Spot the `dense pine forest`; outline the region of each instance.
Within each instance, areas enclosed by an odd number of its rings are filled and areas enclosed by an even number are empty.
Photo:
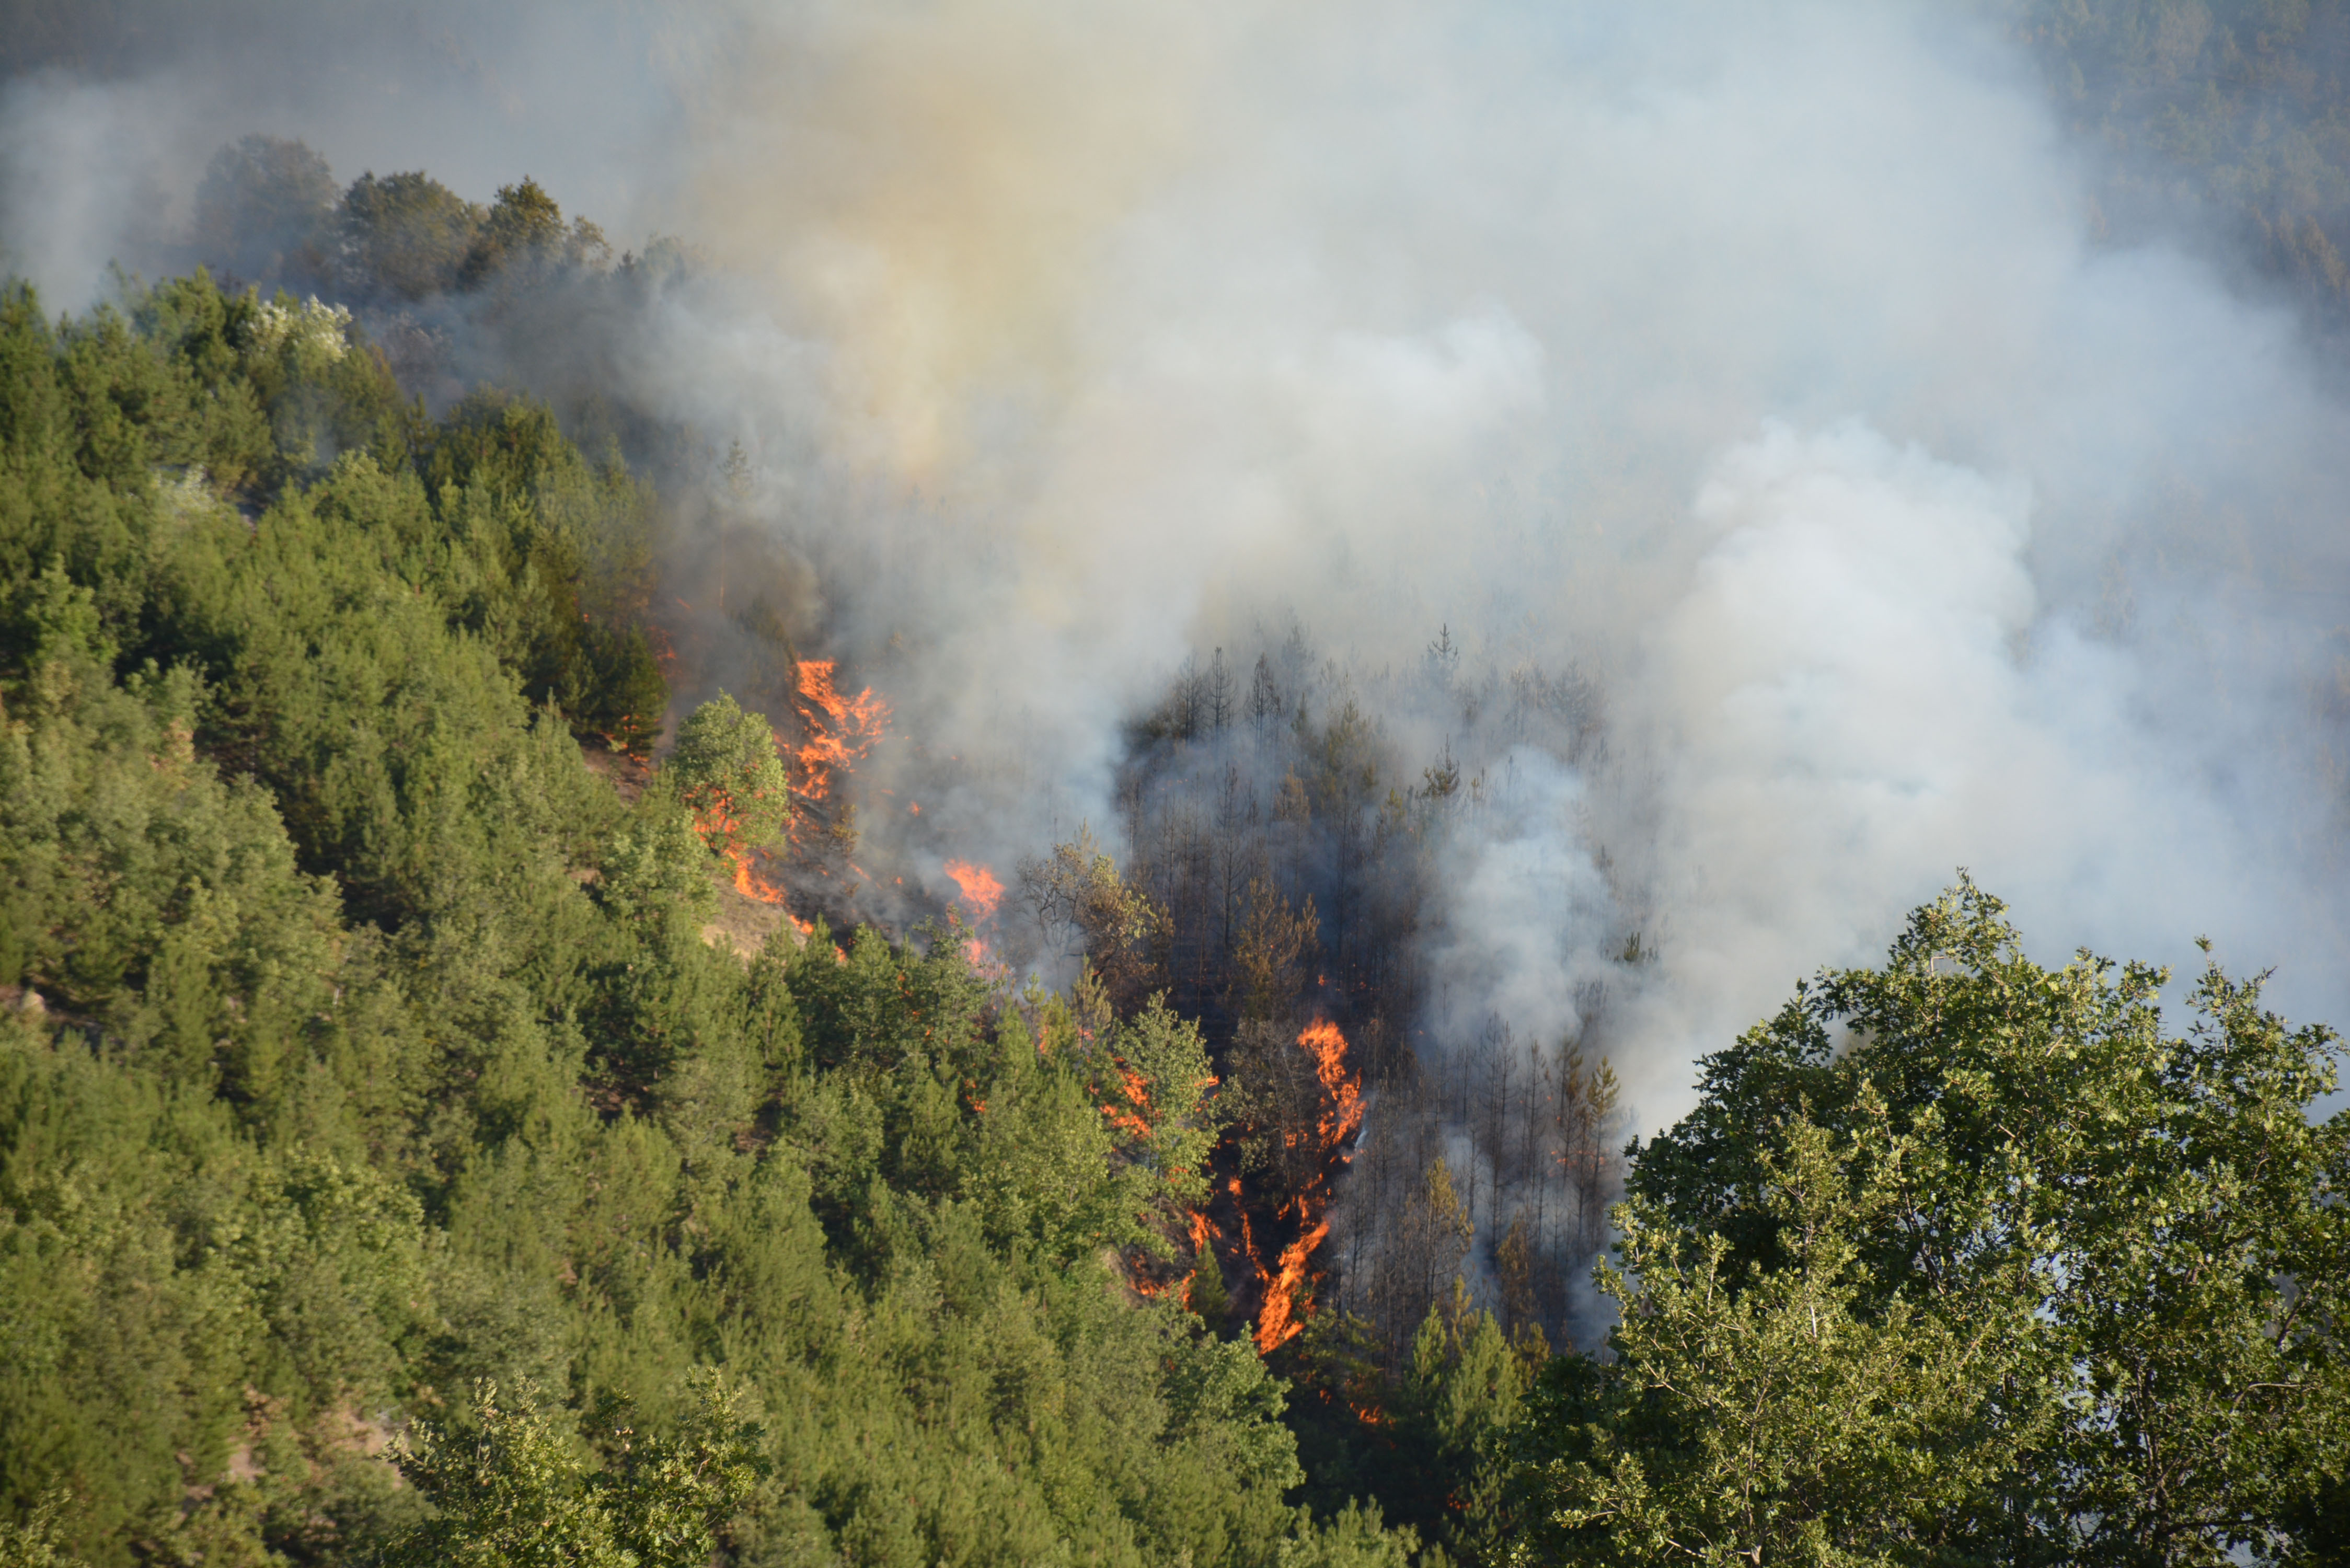
[[[2259,976],[2030,957],[2004,904],[1960,871],[1872,966],[1826,969],[1699,1064],[1696,1110],[1645,1139],[1623,1100],[1614,998],[1654,961],[1650,927],[1621,919],[1564,1035],[1527,1033],[1472,984],[1478,958],[1432,911],[1465,835],[1542,794],[1524,748],[1575,764],[1611,743],[1604,684],[1575,666],[1467,667],[1447,625],[1409,668],[1352,669],[1296,624],[1196,652],[1119,735],[1108,820],[995,868],[950,860],[954,897],[910,890],[859,833],[858,769],[889,711],[823,639],[747,505],[743,452],[660,410],[620,369],[660,295],[710,263],[687,239],[623,249],[528,177],[476,203],[420,170],[340,179],[307,144],[255,134],[212,159],[169,277],[117,276],[110,304],[60,314],[21,281],[0,293],[0,1568],[181,1564],[1601,1564],[2350,1563],[2350,1112],[2335,1113],[2337,1037],[2271,1011]],[[2105,149],[2097,221],[2118,237],[2183,221],[2324,339],[2348,297],[2342,119],[2350,12],[2066,2],[1991,9],[2043,67],[2060,119]],[[5,7],[12,70],[135,56],[140,29],[41,5]],[[1400,738],[1430,713],[1449,738],[1431,758]]]
[[[1196,1028],[1155,1005],[1115,1016],[1096,993],[1003,995],[972,970],[953,931],[775,938],[748,961],[702,939],[718,863],[689,805],[696,786],[753,794],[777,770],[772,735],[623,799],[581,752],[660,692],[633,622],[651,503],[617,462],[584,459],[536,405],[492,397],[426,422],[333,312],[223,293],[201,275],[60,327],[21,289],[8,302],[7,1170],[5,1459],[11,1504],[94,1562],[496,1552],[523,1494],[565,1501],[577,1541],[527,1548],[698,1560],[716,1529],[734,1550],[784,1560],[1087,1557],[1262,1562],[1300,1548],[1345,1562],[1393,1551],[1366,1515],[1299,1516],[1282,1386],[1246,1344],[1118,1288],[1112,1259],[1200,1184],[1206,1065]],[[1147,1130],[1103,1117],[1126,1073],[1159,1116]],[[666,1441],[742,1454],[739,1481],[688,1449]],[[636,1476],[632,1503],[586,1476]]]

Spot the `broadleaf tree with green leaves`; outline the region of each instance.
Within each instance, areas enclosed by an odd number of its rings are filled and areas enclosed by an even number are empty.
[[[2210,966],[2188,993],[2189,1029],[2165,1032],[2162,971],[2083,955],[2053,970],[2030,960],[1998,900],[1965,882],[1914,916],[1882,968],[1832,971],[1704,1066],[1700,1106],[1635,1156],[1617,1257],[1603,1283],[1622,1307],[1608,1358],[1555,1361],[1517,1437],[1516,1487],[1532,1528],[1516,1552],[1526,1563],[2160,1563],[2324,1561],[2319,1501],[2339,1494],[2350,1438],[2350,1369],[2338,1330],[2350,1275],[2350,1114],[2315,1120],[2310,1107],[2335,1086],[2333,1033],[2292,1026],[2261,1006],[2261,986]]]

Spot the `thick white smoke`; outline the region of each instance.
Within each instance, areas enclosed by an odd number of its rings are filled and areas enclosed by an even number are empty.
[[[2033,508],[2022,483],[1992,483],[1850,422],[1810,436],[1779,426],[1722,457],[1699,495],[1693,519],[1716,535],[1684,596],[1658,626],[1630,704],[1656,722],[1659,904],[1671,912],[1669,983],[1644,997],[1646,1034],[1699,1048],[1748,1023],[1759,1000],[1814,962],[1868,955],[1887,936],[1882,887],[1928,888],[1960,861],[2033,918],[2035,931],[2113,950],[2175,952],[2193,931],[2260,932],[2316,960],[2324,950],[2292,940],[2273,900],[2299,883],[2280,839],[2236,818],[2183,744],[2192,716],[2161,710],[2179,697],[2149,688],[2145,665],[2042,602],[2027,566]]]
[[[1877,952],[1904,910],[1969,866],[2058,954],[2075,941],[2178,960],[2205,929],[2238,961],[2284,962],[2287,1000],[2334,1008],[2334,812],[2304,714],[2339,552],[2320,524],[2342,421],[2311,385],[2284,320],[2236,300],[2179,254],[2096,250],[2079,180],[2021,62],[1945,12],[1828,5],[1734,15],[1698,7],[1224,12],[1196,26],[1118,7],[1094,11],[1080,66],[1056,15],[946,5],[867,28],[795,13],[772,47],[828,66],[827,92],[725,112],[762,130],[698,166],[759,242],[737,254],[828,356],[830,393],[795,414],[926,498],[881,530],[922,571],[834,573],[859,612],[930,647],[906,678],[967,758],[1016,735],[1020,779],[1055,785],[1062,814],[1105,819],[1117,722],[1180,657],[1287,609],[1363,667],[1409,663],[1441,622],[1486,659],[1570,659],[1608,672],[1615,733],[1605,770],[1502,811],[1451,884],[1440,969],[1536,1033],[1574,1023],[1575,986],[1638,925],[1659,961],[1625,985],[1633,1096],[1651,1124],[1685,1105],[1689,1061],[1770,1008],[1804,971]],[[743,146],[793,146],[812,161],[765,202]],[[976,794],[965,833],[1021,836],[1018,800]]]
[[[2238,299],[2182,254],[2093,244],[2081,178],[2024,62],[1966,6],[1212,4],[927,3],[704,7],[650,29],[576,101],[532,71],[500,76],[534,138],[625,122],[642,135],[602,176],[615,227],[681,230],[714,247],[725,276],[671,306],[638,389],[754,455],[776,541],[816,564],[831,639],[887,689],[925,748],[925,839],[1004,865],[1086,817],[1107,828],[1121,723],[1182,658],[1295,614],[1332,653],[1367,670],[1409,665],[1442,624],[1484,663],[1573,662],[1602,678],[1612,723],[1604,761],[1523,757],[1521,784],[1448,884],[1440,962],[1532,1033],[1563,1028],[1633,928],[1657,960],[1623,982],[1615,1049],[1646,1124],[1686,1107],[1691,1058],[1767,1011],[1815,965],[1866,960],[1961,864],[2013,900],[2034,939],[2184,961],[2207,930],[2234,963],[2282,965],[2278,998],[2303,1014],[2344,1012],[2330,637],[2346,537],[2330,523],[2350,441],[2282,316]],[[302,127],[342,171],[410,166],[372,104],[365,125]],[[1396,733],[1434,759],[1444,726],[1400,716]],[[16,183],[11,233],[43,221]],[[563,59],[595,53],[557,24]]]

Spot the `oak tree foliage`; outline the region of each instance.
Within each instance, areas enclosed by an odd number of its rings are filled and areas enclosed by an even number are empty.
[[[2162,971],[2082,955],[2052,970],[2027,958],[1998,900],[1964,883],[1914,915],[1881,969],[1830,971],[1704,1066],[1700,1109],[1636,1155],[1607,1290],[1623,1306],[1608,1359],[1555,1362],[1523,1438],[1521,1480],[1538,1527],[1522,1553],[1528,1561],[2175,1563],[2319,1560],[2321,1499],[2337,1495],[2350,1432],[2350,1371],[2338,1330],[2350,1258],[2350,1115],[2314,1120],[2309,1107],[2335,1087],[2335,1037],[2323,1026],[2293,1027],[2261,1005],[2261,985],[2210,966],[2187,992],[2187,1028],[2166,1028]]]

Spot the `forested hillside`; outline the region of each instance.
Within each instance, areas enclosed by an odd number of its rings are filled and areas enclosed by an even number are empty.
[[[1881,966],[1825,971],[1744,1034],[1706,1040],[1693,1112],[1644,1141],[1619,1079],[1627,1009],[1671,930],[1629,875],[1572,911],[1592,936],[1576,969],[1528,935],[1565,1027],[1526,1028],[1460,888],[1510,855],[1559,888],[1614,872],[1547,858],[1524,823],[1577,814],[1619,734],[1607,681],[1563,657],[1464,655],[1452,622],[1399,663],[1352,659],[1294,620],[1197,650],[1106,727],[1097,821],[1059,824],[1018,861],[859,828],[921,813],[858,774],[893,717],[855,663],[900,639],[831,623],[815,564],[784,542],[742,446],[685,421],[630,366],[655,318],[712,264],[674,237],[624,247],[526,176],[477,201],[419,169],[339,176],[303,141],[252,134],[210,158],[158,282],[118,273],[111,304],[64,317],[19,282],[0,292],[0,1568],[262,1564],[2320,1564],[2350,1563],[2350,1111],[2327,1117],[2340,1043],[2268,1011],[2259,977],[2030,957],[2002,903],[1966,877],[1908,918]],[[2095,244],[2182,235],[2329,333],[2350,298],[2345,5],[2152,0],[1968,0],[2033,59],[2088,171]],[[204,16],[0,3],[0,69],[124,76],[176,55]],[[925,755],[922,802],[962,785],[961,757]],[[1907,894],[1847,921],[1881,933]]]
[[[2102,237],[2124,243],[2197,229],[2247,275],[2268,277],[2329,337],[2338,339],[2350,315],[2350,8],[2323,0],[2271,0],[2210,5],[2196,0],[2001,0],[1996,11],[2042,62],[2053,107],[2095,168]]]
[[[1235,1333],[1214,1251],[1185,1251],[1214,1168],[1303,1203],[1324,1172],[1284,1169],[1280,1118],[1346,1107],[1350,1078],[1305,1073],[1329,1096],[1283,1113],[1273,1002],[1227,990],[1226,1103],[1200,1027],[1160,1000],[1148,898],[1072,850],[1061,879],[1094,969],[1068,995],[1008,990],[958,928],[775,934],[752,956],[703,934],[730,857],[788,830],[792,795],[767,723],[713,701],[625,800],[616,765],[663,699],[637,621],[655,504],[616,458],[590,463],[534,403],[484,395],[427,420],[337,311],[221,292],[201,274],[59,326],[19,288],[0,315],[5,566],[0,1050],[0,1464],[10,1562],[1698,1562],[1728,1546],[1824,1562],[2197,1562],[2233,1542],[2280,1561],[2332,1562],[2350,1403],[2334,1318],[2349,1264],[2350,1121],[2303,1118],[2333,1081],[2329,1033],[2291,1031],[2215,971],[2187,1036],[2164,1036],[2148,971],[2030,965],[1991,901],[1967,889],[1918,916],[1887,970],[1833,976],[1709,1064],[1701,1111],[1635,1158],[1607,1355],[1552,1354],[1533,1298],[1486,1309],[1431,1278],[1400,1359],[1374,1319],[1290,1300],[1303,1334]],[[1440,1155],[1419,1175],[1436,1271],[1475,1231]]]
[[[20,289],[5,309],[5,1073],[0,1472],[16,1519],[62,1487],[62,1540],[88,1561],[352,1561],[423,1516],[385,1445],[418,1419],[472,1441],[498,1409],[588,1410],[620,1398],[657,1430],[695,1407],[689,1372],[719,1366],[763,1477],[722,1526],[730,1549],[770,1560],[1274,1560],[1294,1541],[1344,1562],[1393,1551],[1347,1514],[1322,1533],[1286,1501],[1299,1477],[1280,1391],[1250,1346],[1119,1288],[1117,1251],[1199,1182],[1205,1062],[1193,1027],[1163,1010],[992,991],[962,959],[955,933],[779,936],[750,962],[702,940],[717,862],[666,774],[627,805],[581,753],[661,704],[638,625],[650,502],[619,463],[583,459],[535,404],[484,397],[427,421],[335,312],[223,294],[200,275],[59,327]],[[563,1417],[558,1451],[610,1469],[629,1449],[621,1427]],[[1133,1073],[1163,1115],[1147,1130],[1104,1118],[1102,1084]]]

